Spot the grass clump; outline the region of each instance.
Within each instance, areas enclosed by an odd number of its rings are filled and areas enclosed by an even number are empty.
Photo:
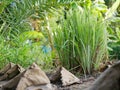
[[[60,59],[63,65],[70,69],[75,67],[76,66],[81,66],[85,74],[88,73],[90,74],[93,70],[98,68],[101,61],[106,60],[107,56],[107,36],[106,25],[103,18],[92,13],[94,12],[90,9],[78,10],[80,9],[70,9],[67,14],[67,18],[66,20],[62,20],[61,24],[58,27],[54,32],[54,42]]]

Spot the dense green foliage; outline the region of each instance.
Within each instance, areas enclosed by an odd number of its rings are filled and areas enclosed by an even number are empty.
[[[120,1],[118,0],[62,0],[1,0],[0,3],[0,67],[3,67],[6,63],[11,62],[17,63],[25,67],[36,61],[42,68],[48,69],[53,67],[53,59],[60,57],[59,58],[63,65],[68,68],[74,68],[79,66],[83,68],[84,73],[91,73],[95,69],[99,67],[100,62],[107,60],[108,54],[107,49],[109,49],[110,58],[120,52],[118,50],[120,42],[120,17],[119,19],[120,13]]]
[[[0,37],[1,35],[0,41],[1,39],[0,48],[0,63],[1,63],[0,67],[4,66],[6,63],[11,62],[17,63],[25,67],[26,67],[31,64],[31,63],[36,62],[41,66],[44,68],[52,67],[52,56],[51,52],[46,53],[46,52],[45,49],[47,48],[49,48],[48,42],[47,44],[45,44],[47,39],[46,40],[43,34],[38,32],[32,31],[34,30],[32,24],[32,19],[34,20],[37,16],[34,14],[36,13],[35,8],[35,3],[39,1],[38,0],[32,1],[26,0],[20,1],[18,0],[8,4],[4,7],[4,9],[0,15],[0,26],[1,24],[0,31]],[[3,1],[2,0],[1,5],[5,3],[5,1]],[[34,39],[38,39],[38,41],[36,40]],[[40,4],[42,3],[40,2],[39,2]],[[43,1],[42,5],[44,3]],[[42,47],[47,47],[44,49],[45,48]],[[7,1],[6,3],[8,3]],[[38,18],[39,20],[39,17]]]

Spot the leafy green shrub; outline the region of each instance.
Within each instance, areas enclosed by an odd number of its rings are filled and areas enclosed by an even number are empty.
[[[80,65],[85,73],[91,73],[93,69],[97,69],[98,68],[101,61],[106,60],[107,54],[107,36],[106,25],[104,22],[102,17],[98,17],[97,15],[93,14],[92,10],[88,9],[85,9],[82,11],[78,9],[72,9],[68,12],[67,16],[68,15],[66,20],[63,20],[60,26],[58,26],[57,30],[54,31],[54,42],[59,56],[61,61],[62,61],[62,64],[68,68],[73,68]]]
[[[120,31],[118,23],[114,23],[114,25],[112,24],[111,28],[110,26],[108,30],[110,35],[109,40],[108,47],[109,45],[109,55],[110,59],[120,59]],[[119,18],[118,20],[120,21]]]
[[[27,67],[34,62],[38,63],[41,67],[41,68],[46,69],[49,67],[50,68],[52,68],[52,54],[51,54],[52,52],[50,51],[46,53],[44,53],[42,48],[41,46],[41,42],[36,42],[30,43],[32,42],[27,42],[27,40],[23,39],[22,40],[19,36],[17,39],[17,37],[13,40],[5,40],[4,36],[3,38],[2,36],[0,39],[1,44],[0,42],[0,68],[4,67],[3,66],[9,62],[13,62],[14,63],[19,64],[24,67]],[[24,38],[23,36],[22,38]]]
[[[38,0],[31,0],[33,1],[25,0],[19,1],[12,0],[8,0],[10,1],[9,4],[7,0],[2,0],[2,3],[0,3],[2,6],[5,2],[6,3],[5,7],[0,6],[0,37],[1,35],[0,42],[0,67],[3,67],[6,63],[11,62],[19,64],[23,66],[23,67],[27,67],[29,65],[34,62],[37,62],[43,68],[47,68],[48,66],[52,67],[52,57],[51,52],[45,53],[43,52],[41,42],[44,42],[42,41],[36,42],[34,41],[33,43],[34,38],[40,38],[42,37],[41,33],[38,33],[34,31],[31,31],[33,27],[31,24],[32,23],[31,18],[32,20],[34,15],[35,17],[36,12],[37,12],[35,8],[39,6],[36,6],[36,3],[39,3],[40,7],[42,2],[42,4],[46,3]],[[42,16],[38,16],[38,18],[40,17]],[[25,35],[22,35],[23,34]]]
[[[116,59],[120,60],[120,45],[115,45],[113,46],[114,45],[111,46],[112,50],[109,51],[110,57],[112,59]]]

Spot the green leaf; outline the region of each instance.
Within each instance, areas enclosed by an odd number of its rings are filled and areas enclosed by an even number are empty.
[[[114,14],[120,4],[120,0],[116,0],[116,2],[112,5],[111,9],[110,7],[109,9],[106,13],[106,15],[105,19],[107,19],[113,17]]]
[[[12,2],[14,1],[12,0],[3,0],[1,1],[0,2],[0,15],[2,13],[7,6],[8,5]]]
[[[107,10],[107,6],[104,4],[95,4],[95,8],[99,11],[106,12]]]
[[[38,38],[43,39],[45,38],[43,34],[41,32],[33,31],[29,31],[22,33],[20,36],[21,38],[32,39]]]

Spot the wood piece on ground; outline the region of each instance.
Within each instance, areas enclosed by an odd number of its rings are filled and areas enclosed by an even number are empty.
[[[0,75],[3,75],[4,74],[16,64],[10,62],[10,63],[5,66],[5,67],[0,70]]]
[[[104,72],[100,75],[100,76],[95,82],[89,90],[120,90],[120,60],[119,62],[115,64],[109,68]]]
[[[58,67],[55,72],[52,73],[49,77],[49,78],[52,83],[54,83],[58,81],[60,81],[61,75],[60,71],[61,73],[61,67]]]
[[[75,83],[80,83],[80,79],[79,79],[74,75],[63,67],[62,66],[61,72],[61,76],[62,84],[63,86],[67,86]]]
[[[33,63],[30,68],[27,69],[20,81],[16,89],[17,90],[26,90],[24,89],[30,86],[33,85],[37,86],[35,85],[43,85],[50,84],[50,81],[46,75],[39,67],[40,66],[38,66],[34,63]]]
[[[24,71],[20,73],[12,79],[8,81],[3,81],[5,82],[2,81],[0,85],[1,85],[2,90],[11,90],[12,88],[12,90],[16,88],[21,78],[25,72],[26,71]],[[3,82],[3,83],[2,84],[2,82]]]
[[[5,80],[10,80],[11,79],[21,72],[25,71],[24,70],[21,66],[17,65],[14,65],[13,67],[8,70],[5,74],[0,77],[0,81]]]
[[[0,90],[3,89],[3,85],[4,85],[9,81],[0,81]]]
[[[57,87],[57,86],[49,84],[45,84],[45,85],[31,86],[26,88],[25,90],[58,90]]]

